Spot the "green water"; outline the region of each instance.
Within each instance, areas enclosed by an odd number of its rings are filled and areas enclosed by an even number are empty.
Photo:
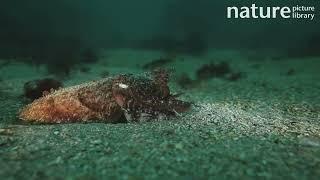
[[[123,1],[64,1],[46,2],[34,0],[29,2],[7,1],[0,8],[0,61],[0,179],[194,179],[317,179],[320,175],[320,98],[319,23],[317,15],[313,21],[292,19],[244,20],[226,18],[226,6],[248,6],[252,4],[238,1],[216,2],[207,0],[196,3],[192,1]],[[172,93],[182,93],[180,99],[195,103],[191,110],[177,117],[162,121],[157,119],[151,122],[109,124],[103,123],[33,124],[17,119],[20,109],[32,101],[24,96],[24,84],[29,81],[46,78],[53,78],[61,82],[66,87],[123,73],[144,74],[158,67],[169,69],[170,73],[169,87]],[[263,6],[294,6],[301,1],[285,1],[270,3],[257,1],[256,4]],[[305,5],[318,7],[317,1],[307,1]]]

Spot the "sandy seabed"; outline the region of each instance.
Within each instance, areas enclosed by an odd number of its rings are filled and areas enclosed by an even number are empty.
[[[221,179],[239,178],[266,179],[315,179],[320,176],[320,87],[319,58],[277,60],[267,56],[250,56],[246,53],[229,50],[212,51],[200,57],[177,55],[177,59],[165,67],[174,68],[170,84],[172,92],[185,92],[181,98],[195,103],[193,110],[179,117],[164,121],[137,123],[107,124],[103,123],[46,125],[42,124],[27,124],[17,120],[17,113],[24,103],[22,96],[24,83],[30,80],[48,77],[45,67],[39,67],[17,62],[4,63],[7,60],[0,60],[4,65],[0,67],[0,112],[0,177],[7,179],[41,179],[45,178],[60,179],[100,179],[106,177],[124,179],[152,179],[173,178],[194,179],[211,177]],[[91,80],[98,79],[107,72],[111,75],[122,73],[144,73],[142,65],[165,55],[161,52],[118,49],[103,52],[99,61],[95,64],[81,65],[90,68],[89,72],[82,72],[76,67],[68,78],[63,81],[66,87]],[[200,83],[194,88],[182,89],[176,82],[181,73],[187,73],[191,78],[195,78],[195,71],[205,63],[228,61],[233,70],[244,73],[243,77],[236,81],[214,78]]]

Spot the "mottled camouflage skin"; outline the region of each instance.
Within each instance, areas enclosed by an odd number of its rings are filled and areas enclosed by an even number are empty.
[[[22,109],[20,113],[19,118],[26,121],[33,121],[47,123],[77,122],[96,121],[111,123],[120,122],[123,114],[129,122],[148,121],[162,117],[175,116],[179,113],[187,111],[190,107],[190,103],[179,100],[177,100],[175,96],[170,94],[169,86],[167,86],[168,78],[168,74],[162,70],[153,71],[153,78],[142,77],[138,77],[131,75],[119,75],[114,77],[86,83],[76,86],[61,89],[48,94],[36,100]]]

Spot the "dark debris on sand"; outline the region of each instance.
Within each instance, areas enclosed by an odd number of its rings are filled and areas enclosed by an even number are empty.
[[[171,56],[167,57],[161,57],[143,65],[142,68],[145,70],[152,70],[157,68],[164,67],[164,66],[173,62],[174,62],[175,58],[174,57],[170,57]]]
[[[242,72],[234,72],[231,68],[228,62],[221,62],[219,63],[211,63],[202,65],[201,67],[196,70],[196,79],[194,80],[189,77],[187,73],[184,73],[179,76],[176,81],[179,86],[186,89],[191,88],[197,87],[201,82],[206,81],[213,78],[218,78],[229,81],[234,82],[232,81],[237,81],[244,77],[245,74]]]
[[[197,79],[205,80],[208,79],[217,77],[218,78],[222,78],[227,74],[231,73],[231,69],[229,64],[226,62],[221,62],[221,63],[214,64],[216,63],[205,64],[199,68],[196,72]]]
[[[29,99],[32,100],[38,99],[38,98],[42,97],[45,92],[49,92],[53,90],[56,90],[62,87],[63,87],[62,81],[61,83],[60,81],[50,78],[46,78],[42,79],[38,79],[26,82],[24,85],[24,96]]]

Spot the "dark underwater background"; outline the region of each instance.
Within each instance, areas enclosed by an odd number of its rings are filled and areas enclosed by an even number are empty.
[[[115,0],[104,1],[100,0],[89,1],[81,0],[76,2],[68,0],[59,0],[50,2],[38,0],[23,1],[15,0],[5,0],[1,2],[0,17],[1,28],[0,33],[0,57],[31,57],[36,63],[44,63],[48,61],[61,61],[53,55],[59,53],[69,56],[81,53],[84,49],[113,48],[159,49],[161,50],[183,52],[193,54],[200,54],[211,48],[224,48],[265,50],[276,51],[282,54],[296,56],[319,55],[319,19],[311,20],[291,19],[287,20],[281,19],[226,19],[226,6],[250,6],[255,3],[259,6],[284,6],[305,5],[318,6],[318,2],[313,0],[305,1],[299,1],[291,0],[278,2],[254,1],[226,1],[216,2],[208,0],[197,1],[189,0],[170,0],[156,1],[141,0],[137,1]]]
[[[187,179],[318,179],[320,175],[320,29],[319,0],[286,0],[276,1],[258,0],[254,1],[246,0],[113,0],[1,0],[0,5],[0,179]],[[53,90],[125,73],[146,77],[149,72],[158,68],[167,69],[170,73],[169,85],[172,94],[180,94],[179,99],[193,103],[192,109],[180,116],[161,121],[156,119],[152,122],[107,124],[103,122],[81,123],[44,124],[25,122],[17,117],[23,107]],[[312,21],[307,19],[226,19],[228,6],[251,6],[252,2],[259,6],[289,6],[302,5],[315,7],[315,17]]]

